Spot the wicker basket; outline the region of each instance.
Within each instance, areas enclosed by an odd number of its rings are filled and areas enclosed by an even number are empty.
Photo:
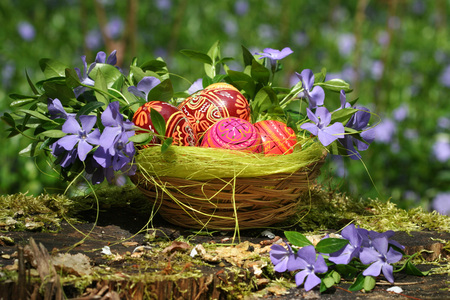
[[[183,178],[146,176],[139,172],[130,178],[137,186],[155,205],[161,216],[169,222],[182,227],[199,229],[203,228],[225,230],[260,228],[284,221],[296,213],[296,207],[302,194],[311,188],[316,178],[320,173],[320,169],[324,162],[326,154],[317,161],[293,173],[282,173],[250,178],[241,178],[243,177],[203,180],[192,180]]]

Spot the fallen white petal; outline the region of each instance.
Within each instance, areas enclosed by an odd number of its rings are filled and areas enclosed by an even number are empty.
[[[109,246],[105,246],[102,248],[102,252],[100,253],[107,255],[112,255],[112,253]]]
[[[393,292],[398,294],[403,292],[403,289],[401,287],[397,286],[394,286],[387,289],[388,292]]]
[[[268,230],[264,230],[261,234],[261,235],[269,238],[270,239],[276,238],[275,237],[276,235],[272,233],[272,232]]]

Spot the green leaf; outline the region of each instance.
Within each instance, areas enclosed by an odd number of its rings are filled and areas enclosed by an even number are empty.
[[[9,113],[5,112],[1,118],[7,125],[14,128],[15,127],[16,127],[14,118]]]
[[[19,150],[19,155],[22,156],[34,157],[35,156],[39,154],[39,147],[38,147],[41,143],[40,141],[36,141],[32,143],[31,143],[25,148],[20,151]],[[35,150],[38,149],[38,151]]]
[[[55,82],[48,81],[43,83],[43,87],[45,91],[47,96],[50,98],[58,98],[61,102],[64,106],[65,105],[73,99],[74,100],[75,100],[75,96],[73,90],[64,83],[65,84],[62,84]]]
[[[161,153],[165,153],[172,144],[173,143],[173,139],[174,138],[170,137],[166,139],[165,139],[161,147]]]
[[[56,130],[48,130],[43,132],[38,135],[43,136],[51,138],[60,138],[66,135],[62,130],[58,130],[54,129]]]
[[[407,261],[405,265],[405,269],[404,269],[406,274],[417,276],[426,276],[429,274],[430,270],[428,271],[420,271],[414,264],[409,261]]]
[[[162,101],[166,102],[168,101],[172,98],[173,94],[173,88],[172,83],[170,79],[166,79],[156,86],[151,90],[150,91],[147,98],[147,101],[154,101],[152,100],[158,101]]]
[[[236,87],[237,89],[245,91],[250,97],[251,98],[253,98],[255,94],[255,87],[256,89],[255,83],[252,77],[242,72],[230,70],[227,71],[228,76],[227,78],[232,82],[228,82],[230,83]]]
[[[211,58],[213,64],[216,63],[218,58],[220,58],[220,40],[217,40],[210,48],[208,51],[207,55]]]
[[[349,288],[350,291],[359,291],[364,288],[365,277],[361,274],[359,274],[355,281]]]
[[[65,76],[65,72],[66,66],[60,62],[52,59],[46,58],[42,58],[39,62],[40,67],[44,74],[46,78],[61,77]]]
[[[66,68],[65,70],[66,82],[67,86],[73,88],[77,87],[81,85],[80,79],[79,79],[78,75],[74,69]]]
[[[375,287],[376,283],[376,281],[374,277],[372,276],[366,276],[364,280],[364,282],[363,287],[366,292],[370,291]]]
[[[107,92],[108,90],[105,78],[104,78],[102,70],[98,69],[96,73],[94,87],[99,90],[97,90],[94,91],[95,96],[98,101],[107,105],[108,105],[109,101],[109,100],[104,94],[104,93],[97,91],[100,90],[100,91]]]
[[[14,101],[9,105],[12,107],[20,107],[31,104],[35,103],[39,100],[35,98],[24,98],[26,99],[22,99]]]
[[[345,125],[350,119],[352,115],[358,111],[358,109],[349,108],[345,108],[333,112],[331,118],[331,123],[339,122]]]
[[[329,274],[333,279],[336,284],[340,282],[341,280],[341,275],[337,272],[334,270],[332,270]]]
[[[109,89],[111,87],[123,76],[122,74],[117,68],[109,64],[107,64],[97,63],[93,69],[90,73],[90,77],[97,81],[98,74],[96,73],[100,72],[102,73],[103,79]]]
[[[93,111],[103,106],[105,106],[105,103],[96,101],[94,101],[88,103],[79,109],[76,116],[78,117],[82,115],[87,115],[91,113]]]
[[[326,277],[322,279],[322,283],[323,282],[327,289],[331,287],[335,284],[334,279],[331,277]]]
[[[270,110],[279,105],[277,96],[271,87],[263,87],[263,88],[259,90],[255,97],[251,102],[252,113],[256,118],[258,114],[269,111]]]
[[[144,72],[148,70],[156,73],[160,73],[167,72],[167,66],[165,62],[161,60],[157,59],[153,60],[151,60],[144,63],[139,67],[144,71]]]
[[[322,68],[321,71],[322,72],[316,73],[314,74],[315,82],[316,83],[320,83],[325,81],[326,75],[327,71],[326,73],[326,68]]]
[[[337,92],[339,92],[342,90],[343,90],[347,93],[351,92],[352,90],[350,87],[350,85],[348,83],[341,79],[331,79],[331,80],[324,82],[320,82],[316,84],[326,89]]]
[[[252,65],[252,61],[255,60],[254,57],[248,49],[243,46],[241,46],[242,48],[243,56],[244,66],[250,66]]]
[[[343,277],[348,280],[352,279],[356,277],[360,271],[360,270],[352,266],[348,265],[339,264],[335,266],[335,270]]]
[[[199,51],[194,50],[184,49],[185,50],[181,50],[180,52],[188,57],[206,64],[212,65],[213,63],[211,57],[204,53]]]
[[[333,238],[325,238],[327,239],[322,239],[316,246],[316,250],[321,253],[332,253],[337,251],[341,249],[347,245],[349,241],[347,239]]]
[[[26,75],[27,81],[31,89],[35,95],[38,95],[39,93],[37,89],[31,80],[29,76],[27,71],[25,69],[25,73]]]
[[[37,111],[25,109],[20,109],[19,111],[24,113],[35,117],[41,120],[48,121],[52,121],[52,120],[43,114]]]
[[[298,232],[294,231],[285,231],[284,233],[288,241],[293,245],[298,247],[302,247],[312,245],[311,241],[310,241],[302,234]]]
[[[265,67],[259,63],[255,60],[253,60],[251,66],[251,77],[255,79],[255,80],[263,85],[267,85],[269,81],[270,75],[270,71]]]
[[[128,138],[129,140],[135,143],[141,144],[145,144],[146,143],[152,139],[154,135],[152,133],[148,133],[146,132],[144,133],[140,133],[135,135]]]
[[[158,134],[162,136],[165,136],[166,127],[166,123],[165,120],[159,112],[152,108],[151,107],[150,114],[151,121],[153,125],[153,126]]]

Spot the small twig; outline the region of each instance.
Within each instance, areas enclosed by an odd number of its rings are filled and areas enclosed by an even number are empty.
[[[397,283],[393,284],[396,286],[401,286],[412,285],[421,284],[425,282],[425,280],[418,282],[407,282]],[[384,286],[389,285],[394,285],[392,284],[392,283],[385,281],[379,281],[381,282],[377,282],[376,285],[380,285]]]

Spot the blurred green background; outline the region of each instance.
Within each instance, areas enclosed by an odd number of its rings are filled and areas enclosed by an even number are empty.
[[[376,140],[367,151],[362,152],[363,162],[329,156],[321,180],[332,188],[347,192],[356,197],[377,197],[383,200],[390,199],[405,208],[421,206],[450,214],[450,42],[447,18],[450,14],[450,2],[446,0],[339,0],[317,1],[277,0],[240,0],[218,1],[188,0],[99,0],[95,1],[71,0],[1,0],[0,5],[2,28],[0,35],[0,113],[9,112],[9,93],[30,94],[25,75],[25,69],[33,81],[43,79],[38,62],[43,57],[56,59],[74,67],[82,68],[80,55],[86,55],[88,63],[93,61],[97,52],[118,50],[119,65],[125,70],[134,56],[141,62],[158,57],[164,58],[171,72],[180,74],[192,81],[204,75],[202,64],[191,61],[178,52],[183,49],[194,49],[206,52],[215,41],[221,41],[223,55],[239,58],[229,66],[238,70],[241,66],[241,44],[255,53],[267,47],[278,49],[289,47],[295,52],[283,60],[284,70],[277,79],[284,85],[289,86],[293,73],[308,68],[318,73],[324,66],[328,72],[328,78],[339,77],[349,81],[354,90],[347,99],[359,98],[359,104],[366,106],[381,117]],[[6,139],[6,124],[0,123],[0,148],[0,194],[23,192],[34,194],[43,192],[62,193],[66,187],[45,159],[20,157],[17,153],[28,144],[19,137]],[[184,90],[189,86],[180,82],[177,89]]]

